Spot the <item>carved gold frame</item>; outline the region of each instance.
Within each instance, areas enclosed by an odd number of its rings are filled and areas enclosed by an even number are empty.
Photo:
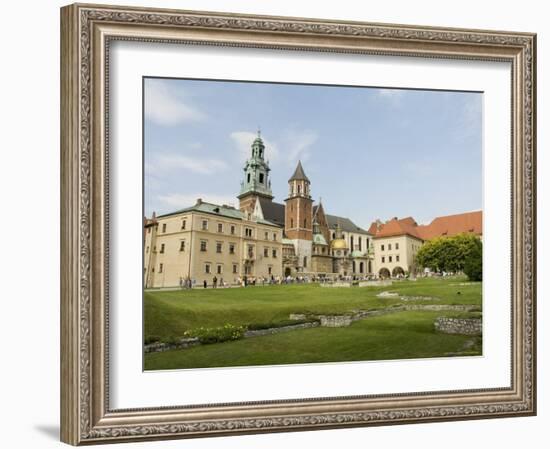
[[[536,413],[535,380],[536,195],[535,184],[535,68],[536,35],[527,33],[455,29],[232,14],[75,4],[61,9],[61,176],[62,190],[61,213],[61,440],[71,444],[80,444],[302,430],[528,415]],[[512,375],[510,388],[367,396],[343,398],[309,398],[293,400],[134,410],[111,410],[109,406],[108,363],[108,238],[107,231],[108,191],[108,128],[107,87],[109,43],[116,39],[129,40],[309,51],[338,52],[441,58],[508,61],[512,67],[512,108],[511,127],[512,169]]]

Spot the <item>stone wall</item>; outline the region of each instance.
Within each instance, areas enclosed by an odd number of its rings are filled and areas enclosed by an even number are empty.
[[[144,353],[159,352],[163,352],[168,350],[177,349],[183,349],[201,344],[198,338],[181,338],[178,342],[173,344],[167,343],[163,343],[159,342],[150,344],[144,346]]]
[[[321,283],[320,286],[323,287],[337,287],[335,288],[344,287],[351,287],[352,285],[352,283],[350,282],[339,281],[332,283]]]
[[[473,305],[446,305],[442,304],[440,305],[408,305],[404,306],[405,309],[410,311],[413,310],[419,310],[436,311],[447,310],[468,312],[471,311],[479,310],[479,306]]]
[[[249,330],[245,332],[244,337],[245,338],[267,335],[269,335],[291,331],[301,329],[311,328],[319,326],[319,322],[309,322],[300,324],[281,327],[272,328],[256,330]]]
[[[343,315],[323,316],[319,316],[321,327],[345,327],[350,325],[352,321],[352,315]]]
[[[438,317],[434,324],[436,331],[451,334],[476,335],[481,335],[482,331],[482,320],[477,318],[471,319],[450,318],[444,317]]]

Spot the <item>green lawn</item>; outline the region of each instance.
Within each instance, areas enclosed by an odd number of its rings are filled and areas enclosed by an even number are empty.
[[[429,357],[444,356],[448,354],[481,354],[481,340],[465,336],[436,334],[433,329],[433,322],[437,316],[457,316],[456,312],[407,311],[357,321],[347,328],[313,328],[272,335],[145,355],[145,369],[165,369],[297,363]],[[420,279],[415,282],[395,282],[391,287],[363,288],[322,288],[317,285],[292,285],[184,291],[150,291],[145,293],[145,338],[157,337],[162,340],[182,336],[185,331],[200,327],[217,327],[225,324],[242,325],[276,322],[288,319],[289,313],[339,314],[359,309],[378,309],[404,303],[397,298],[379,298],[375,296],[382,291],[398,292],[403,295],[436,297],[437,300],[407,302],[407,304],[471,304],[481,306],[481,283],[460,285],[465,279]]]

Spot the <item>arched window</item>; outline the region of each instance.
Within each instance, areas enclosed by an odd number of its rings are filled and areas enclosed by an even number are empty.
[[[294,225],[292,217],[290,220],[290,227],[292,228]]]
[[[362,251],[362,238],[360,237],[359,236],[358,241],[359,251]]]
[[[297,189],[298,194],[302,193],[301,192],[301,186],[299,185],[298,184]]]

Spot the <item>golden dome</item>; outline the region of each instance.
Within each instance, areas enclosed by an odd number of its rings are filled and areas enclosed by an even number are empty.
[[[334,249],[348,249],[346,241],[343,239],[335,239],[331,241],[331,248]]]

